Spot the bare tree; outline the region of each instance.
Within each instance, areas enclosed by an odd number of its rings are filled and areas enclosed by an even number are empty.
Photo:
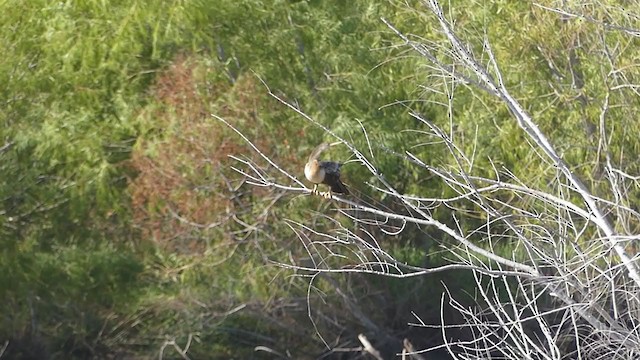
[[[404,33],[388,21],[383,20],[402,42],[397,46],[407,48],[429,65],[432,76],[442,82],[445,96],[451,100],[459,86],[488,94],[505,107],[525,135],[532,154],[548,165],[543,185],[534,186],[526,179],[515,176],[510,170],[495,165],[492,178],[475,174],[475,153],[466,153],[460,141],[448,131],[416,111],[409,112],[426,130],[423,135],[431,140],[435,139],[448,150],[454,166],[433,166],[410,150],[381,148],[373,145],[364,126],[360,127],[363,147],[335,133],[276,95],[272,95],[304,119],[323,129],[327,135],[342,143],[374,180],[368,184],[376,194],[392,199],[397,206],[392,209],[377,201],[363,197],[334,197],[337,211],[353,221],[351,227],[331,218],[334,230],[327,232],[318,231],[310,224],[288,221],[288,225],[307,249],[309,260],[307,264],[280,264],[285,267],[310,274],[358,272],[401,278],[415,277],[453,269],[466,269],[472,273],[477,285],[477,307],[465,307],[447,292],[442,295],[443,306],[450,306],[464,317],[464,324],[440,323],[444,346],[455,359],[505,358],[509,359],[622,358],[640,358],[640,277],[637,254],[628,254],[628,245],[640,239],[637,229],[640,215],[632,206],[631,189],[638,187],[640,177],[631,175],[614,161],[606,146],[611,97],[624,90],[636,92],[639,86],[624,76],[616,61],[619,51],[613,51],[602,35],[602,52],[607,60],[608,74],[601,79],[606,94],[597,123],[601,140],[597,150],[604,160],[601,164],[609,193],[596,195],[567,162],[525,108],[511,93],[504,81],[498,60],[486,35],[478,56],[459,34],[436,0],[422,3],[443,38],[438,41]],[[380,243],[380,237],[402,233],[410,224],[423,228],[435,228],[451,240],[446,248],[452,263],[436,268],[410,266],[396,260]],[[393,156],[439,179],[456,192],[457,196],[442,198],[402,193],[378,169],[379,156]],[[294,193],[310,193],[310,189],[295,176],[299,169],[289,169],[272,161],[269,156],[253,146],[265,161],[265,167],[239,157],[237,169],[252,185],[279,189]],[[603,22],[589,15],[566,9],[537,5],[541,9],[563,16],[565,20],[582,19],[601,25],[602,34],[613,31],[637,38],[639,31],[629,26]],[[470,230],[461,225],[460,214],[468,213],[468,204],[481,213],[485,224]],[[467,328],[473,337],[463,340],[451,339],[447,331],[454,326]],[[505,241],[517,244],[517,250],[509,258],[497,251],[497,245]],[[446,224],[434,218],[433,213],[438,208],[451,209],[452,222]],[[442,105],[449,108],[450,124],[454,123],[452,100]],[[570,74],[575,79],[582,78],[575,65]],[[417,318],[415,326],[430,326]],[[434,349],[425,349],[408,353],[417,354]],[[251,140],[236,130],[250,145]]]

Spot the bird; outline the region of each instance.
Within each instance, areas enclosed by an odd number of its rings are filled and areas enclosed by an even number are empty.
[[[330,161],[320,161],[318,158],[323,151],[329,148],[332,144],[322,143],[316,147],[310,155],[304,169],[305,178],[314,184],[311,195],[321,195],[318,191],[318,184],[324,184],[329,186],[329,191],[322,195],[328,199],[332,198],[332,193],[337,193],[347,195],[349,192],[345,185],[341,182],[340,173],[341,163]]]

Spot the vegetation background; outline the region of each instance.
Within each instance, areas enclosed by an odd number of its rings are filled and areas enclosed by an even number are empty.
[[[409,327],[416,313],[425,323],[438,324],[442,315],[455,321],[456,314],[441,308],[442,282],[473,302],[473,278],[459,270],[404,280],[358,274],[306,277],[274,264],[308,262],[306,249],[284,219],[325,230],[338,216],[325,200],[250,185],[232,168],[228,154],[259,160],[240,137],[210,114],[226,119],[272,158],[300,176],[307,154],[327,136],[269,95],[269,88],[341,136],[350,138],[365,126],[372,141],[386,148],[410,148],[437,165],[452,161],[442,146],[430,146],[420,133],[421,125],[409,115],[408,107],[445,127],[449,114],[439,103],[454,102],[457,135],[477,154],[476,169],[492,173],[490,159],[533,184],[542,180],[546,164],[531,156],[521,130],[495,99],[461,88],[453,99],[430,90],[431,70],[421,58],[398,47],[399,39],[381,20],[382,16],[399,28],[433,40],[438,34],[420,2],[204,0],[182,1],[0,1],[0,212],[0,358],[17,359],[158,358],[275,358],[268,348],[296,359],[320,357],[332,348],[357,349],[341,353],[344,358],[357,358],[358,334],[365,333],[390,355],[399,351],[396,339],[409,338],[417,349],[441,344],[440,330]],[[476,40],[489,37],[508,86],[589,185],[604,190],[597,121],[606,91],[593,78],[602,75],[603,54],[595,48],[601,41],[598,23],[572,20],[525,1],[450,1],[445,9],[463,35]],[[611,114],[610,150],[629,173],[638,173],[638,98],[633,89],[623,89]],[[440,247],[447,240],[431,229],[408,229],[398,236],[383,237],[384,245],[401,261],[426,267],[447,262]],[[450,196],[451,188],[391,157],[377,164],[390,182],[405,192]],[[613,0],[580,7],[598,20],[623,19],[638,23],[639,5],[617,6]],[[638,46],[637,40],[615,32],[605,35],[618,44],[621,73],[629,78],[638,78],[638,51],[621,51]],[[373,197],[365,171],[346,165],[344,182]],[[468,213],[460,219],[470,229],[484,220]],[[444,223],[451,220],[448,211],[439,210],[433,215]],[[374,334],[359,314],[366,314],[379,331]],[[510,254],[514,247],[507,245],[499,251]]]

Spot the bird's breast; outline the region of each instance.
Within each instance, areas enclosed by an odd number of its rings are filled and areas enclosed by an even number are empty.
[[[317,163],[307,163],[305,166],[305,171],[304,169],[305,176],[309,181],[315,184],[317,184],[321,183],[324,179],[325,175],[325,170],[320,167],[319,167]]]

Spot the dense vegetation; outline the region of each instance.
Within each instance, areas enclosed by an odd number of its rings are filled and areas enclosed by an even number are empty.
[[[386,148],[410,148],[436,165],[451,162],[445,147],[431,144],[420,135],[424,127],[408,114],[408,107],[444,127],[455,117],[454,135],[468,140],[469,149],[477,148],[476,171],[490,175],[494,169],[488,159],[535,184],[548,169],[545,163],[528,155],[521,130],[496,99],[461,86],[454,97],[430,90],[440,83],[420,57],[394,45],[402,41],[380,20],[383,16],[400,29],[438,42],[438,34],[422,6],[370,1],[155,1],[7,1],[0,4],[0,84],[0,333],[1,358],[104,358],[109,357],[176,358],[189,341],[190,358],[271,357],[253,349],[261,345],[298,358],[315,358],[332,347],[358,347],[357,334],[367,331],[357,314],[364,311],[385,334],[410,338],[420,349],[438,343],[439,330],[407,329],[415,311],[424,321],[439,322],[441,281],[463,293],[472,293],[473,283],[459,271],[403,280],[360,275],[303,277],[274,263],[304,263],[308,254],[286,221],[298,221],[325,230],[336,215],[324,200],[253,186],[232,169],[228,154],[263,161],[235,132],[209,114],[221,116],[275,160],[295,173],[326,134],[269,95],[269,89],[335,132],[362,145],[361,123],[381,153]],[[598,22],[569,19],[526,2],[499,1],[460,6],[454,1],[448,11],[475,51],[482,53],[482,36],[489,37],[508,86],[596,192],[606,192],[598,124],[604,98],[611,104],[608,148],[616,162],[630,173],[638,174],[638,97],[633,86],[609,93],[598,80],[605,76],[614,88],[620,79],[638,78],[637,53],[623,51],[638,42],[621,31],[611,31],[601,40]],[[409,229],[385,244],[402,261],[423,265],[444,263],[437,246],[447,239],[427,229]],[[397,158],[384,157],[378,165],[389,181],[405,192],[447,196],[451,189]],[[585,9],[595,20],[621,21],[640,13],[640,8],[620,10],[605,2]],[[617,72],[606,77],[605,55],[597,50],[604,40],[617,44]],[[369,194],[367,173],[355,166],[346,171],[350,184],[363,184],[358,190]],[[471,228],[484,220],[471,213],[461,221]],[[433,215],[445,223],[451,216],[441,208]],[[437,104],[453,101],[453,115]]]

